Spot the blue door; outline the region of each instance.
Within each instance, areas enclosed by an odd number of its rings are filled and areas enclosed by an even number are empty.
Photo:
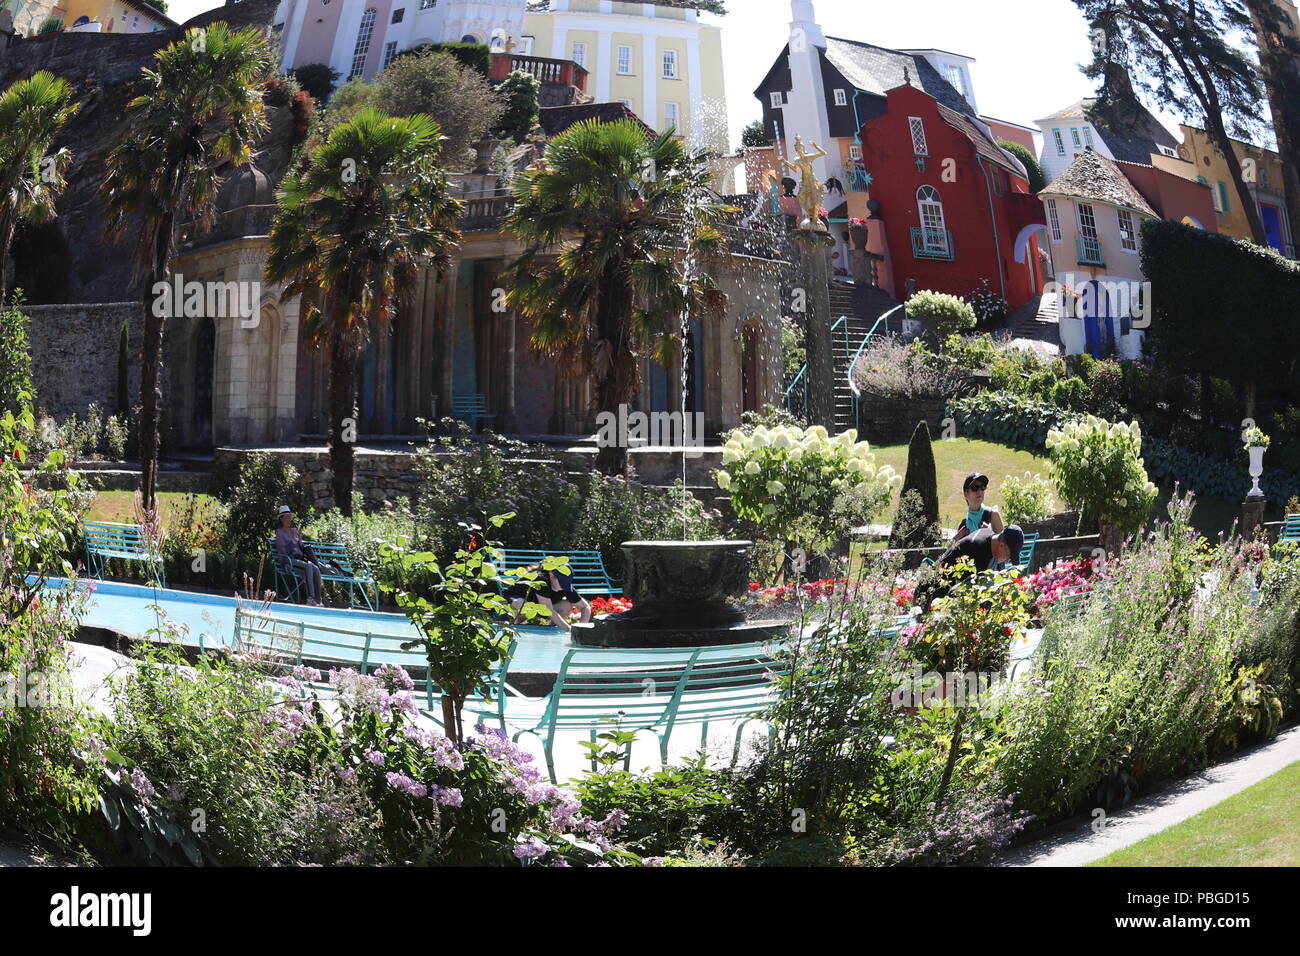
[[[1286,254],[1282,231],[1280,211],[1277,206],[1261,203],[1260,207],[1267,243],[1282,255]]]
[[[1085,349],[1095,357],[1102,357],[1105,342],[1115,340],[1116,332],[1108,295],[1104,286],[1098,280],[1091,280],[1084,284],[1085,289],[1081,291],[1079,306],[1084,323],[1085,335]]]

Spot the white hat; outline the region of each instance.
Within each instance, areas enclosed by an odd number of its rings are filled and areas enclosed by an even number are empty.
[[[289,506],[285,505],[281,505],[278,510],[277,516],[287,514],[293,514],[292,510]]]

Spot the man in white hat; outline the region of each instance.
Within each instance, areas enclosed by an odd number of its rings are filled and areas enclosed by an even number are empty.
[[[300,530],[293,526],[294,514],[287,505],[281,505],[278,510],[278,526],[275,537],[277,552],[288,560],[301,577],[305,580],[308,592],[307,603],[312,606],[321,606],[322,582],[322,569],[309,549],[303,546]]]

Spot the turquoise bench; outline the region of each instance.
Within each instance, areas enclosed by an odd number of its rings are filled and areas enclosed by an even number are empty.
[[[429,680],[425,655],[419,650],[402,650],[402,644],[413,640],[414,635],[359,630],[284,618],[251,608],[236,609],[232,648],[265,663],[268,667],[287,672],[303,664],[348,667],[368,675],[384,665],[402,666],[412,676],[416,692],[425,700],[419,711],[441,726],[441,688]],[[482,699],[491,702],[491,708],[476,711],[480,716],[492,716],[505,731],[505,699],[508,694],[518,697],[523,695],[507,684],[505,678],[517,646],[517,640],[512,638],[503,657],[484,678],[477,692]],[[323,682],[312,685],[323,689],[329,686]],[[204,648],[204,637],[200,634],[199,647]]]
[[[508,548],[498,550],[494,563],[499,573],[539,564],[547,557],[563,558],[568,561],[569,571],[573,586],[580,594],[595,596],[615,596],[623,593],[621,588],[615,586],[607,571],[600,551],[552,551]]]
[[[87,521],[82,523],[82,532],[88,573],[103,580],[107,560],[120,559],[126,561],[138,561],[144,563],[150,576],[162,587],[166,587],[164,562],[161,552],[151,546],[140,525]]]
[[[1293,542],[1300,542],[1300,514],[1285,515],[1279,533],[1277,543],[1279,544]]]
[[[358,571],[354,566],[347,547],[341,543],[309,541],[304,539],[303,546],[311,551],[322,565],[322,581],[347,584],[349,595],[349,608],[357,605],[356,597],[358,590],[365,605],[369,610],[376,611],[377,595],[373,601],[370,592],[376,588],[374,577],[363,567]],[[275,538],[271,537],[267,542],[274,569],[276,593],[286,602],[300,602],[306,594],[306,581],[293,565],[291,560],[277,551]],[[337,574],[325,566],[326,562],[339,570]]]
[[[453,417],[466,421],[472,431],[478,432],[478,419],[494,419],[497,413],[491,412],[488,408],[485,396],[480,393],[475,393],[468,395],[453,395],[452,402]]]
[[[661,761],[666,762],[669,742],[674,731],[689,724],[701,726],[701,743],[707,738],[709,722],[739,719],[732,760],[738,755],[743,727],[759,717],[774,699],[776,685],[771,678],[778,669],[770,644],[749,644],[722,647],[633,649],[575,648],[566,653],[549,696],[528,702],[539,709],[519,720],[523,707],[514,706],[504,714],[508,726],[515,730],[512,739],[517,742],[524,735],[536,736],[543,745],[550,779],[555,783],[554,750],[556,734],[561,731],[587,732],[594,743],[597,733],[617,728],[622,731],[649,731],[659,739]],[[630,768],[631,745],[624,754],[624,769]]]

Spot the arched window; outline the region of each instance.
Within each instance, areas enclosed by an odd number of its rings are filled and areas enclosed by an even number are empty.
[[[351,69],[348,76],[349,81],[359,76],[363,73],[373,33],[377,12],[376,8],[371,7],[366,9],[363,15],[359,29]]]
[[[88,16],[83,15],[77,18],[74,22],[74,26],[89,23],[90,21]]]
[[[462,37],[460,42],[467,43],[478,43],[481,41],[475,35],[471,34],[467,34]]]
[[[940,195],[934,187],[927,185],[918,188],[917,198],[922,234],[923,246],[928,252],[946,253],[948,249],[945,221]]]

